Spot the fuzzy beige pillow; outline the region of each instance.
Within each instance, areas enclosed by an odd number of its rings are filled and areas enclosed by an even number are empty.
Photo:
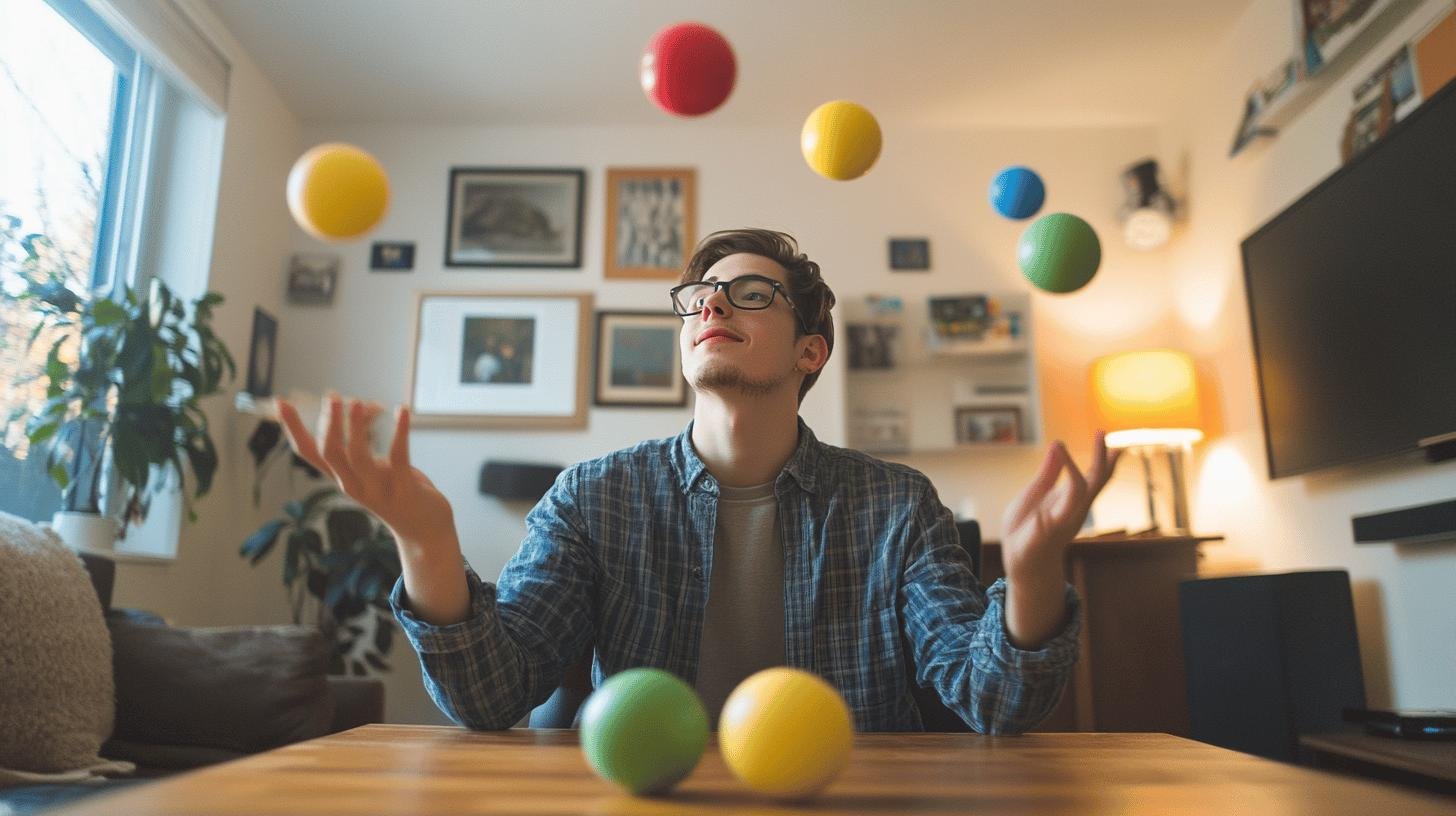
[[[97,752],[113,728],[114,707],[111,642],[96,592],[78,556],[63,545],[53,531],[0,511],[0,724],[0,786],[65,781],[93,781],[104,773],[130,773],[131,763],[103,760]]]

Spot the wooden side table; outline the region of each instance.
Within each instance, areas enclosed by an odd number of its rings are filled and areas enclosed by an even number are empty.
[[[1037,731],[1157,731],[1188,737],[1190,730],[1178,595],[1179,581],[1198,576],[1198,546],[1204,542],[1222,540],[1222,536],[1119,534],[1075,539],[1068,552],[1068,574],[1082,601],[1084,618],[1075,677],[1058,706]],[[999,541],[985,541],[981,552],[982,581],[987,584],[1004,575]]]
[[[1438,792],[1450,794],[1456,793],[1456,741],[1413,740],[1374,735],[1358,731],[1300,735],[1299,743],[1308,755],[1309,763],[1318,768],[1348,772],[1367,777],[1411,785]]]

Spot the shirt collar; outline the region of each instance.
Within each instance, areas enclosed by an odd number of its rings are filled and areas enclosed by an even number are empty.
[[[798,418],[798,443],[795,450],[786,463],[779,479],[785,474],[794,479],[801,488],[811,493],[817,492],[818,478],[818,466],[821,444],[802,418]],[[716,483],[691,444],[692,420],[673,441],[671,461],[678,475],[680,488],[686,493],[696,490],[701,480],[706,479],[711,487],[705,489],[711,493],[717,494]]]

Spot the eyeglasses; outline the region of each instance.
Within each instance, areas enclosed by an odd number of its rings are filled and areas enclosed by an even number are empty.
[[[686,318],[701,313],[707,299],[718,290],[725,290],[728,301],[736,308],[746,310],[762,310],[771,306],[776,295],[781,294],[807,333],[808,329],[784,286],[776,280],[761,275],[743,275],[728,280],[712,281],[694,281],[674,287],[669,291],[675,314]]]

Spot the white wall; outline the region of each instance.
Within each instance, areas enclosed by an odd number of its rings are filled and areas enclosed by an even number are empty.
[[[1293,36],[1288,4],[1277,0],[1254,2],[1222,45],[1200,63],[1186,94],[1189,103],[1169,133],[1168,143],[1189,162],[1189,220],[1172,253],[1171,294],[1183,343],[1213,374],[1225,430],[1198,450],[1193,513],[1196,528],[1226,533],[1231,552],[1258,560],[1270,571],[1322,568],[1348,568],[1355,588],[1357,618],[1370,702],[1411,707],[1456,706],[1456,606],[1451,601],[1456,583],[1456,545],[1354,545],[1349,517],[1456,496],[1456,461],[1430,466],[1416,457],[1271,481],[1266,476],[1258,398],[1238,243],[1339,166],[1338,143],[1351,105],[1351,88],[1450,2],[1426,2],[1276,137],[1257,142],[1235,158],[1227,156],[1249,84],[1284,58]]]

